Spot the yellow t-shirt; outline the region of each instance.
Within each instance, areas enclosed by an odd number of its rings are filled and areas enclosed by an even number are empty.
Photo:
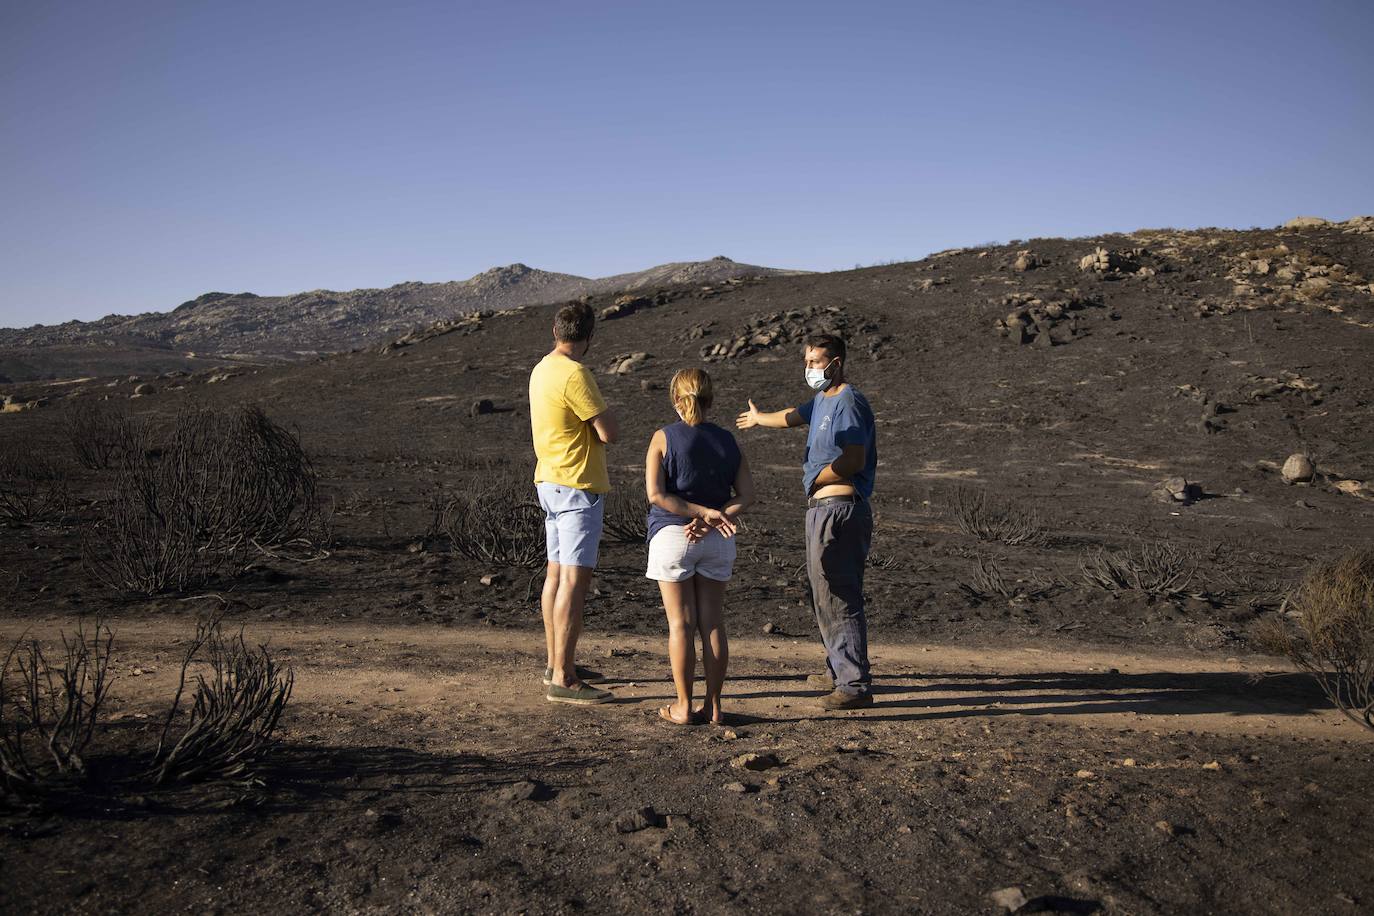
[[[537,462],[534,481],[551,483],[606,494],[610,489],[604,446],[587,421],[606,411],[607,407],[591,372],[580,363],[560,353],[550,352],[531,372],[529,390],[532,436]]]

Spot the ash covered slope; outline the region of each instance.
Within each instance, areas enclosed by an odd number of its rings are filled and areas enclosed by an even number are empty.
[[[919,496],[928,488],[976,479],[1101,507],[1128,505],[1145,513],[1150,490],[1166,477],[1181,474],[1214,494],[1265,487],[1274,474],[1260,465],[1308,449],[1337,477],[1374,481],[1374,374],[1374,233],[1366,223],[1254,231],[1150,231],[1077,240],[1039,239],[1007,246],[950,251],[916,262],[860,270],[677,289],[644,297],[642,306],[600,325],[591,358],[609,398],[624,410],[627,442],[643,442],[669,415],[662,389],[675,368],[705,362],[715,376],[722,420],[752,396],[771,408],[803,399],[796,354],[804,333],[833,326],[850,337],[854,378],[879,402],[889,495]],[[529,440],[522,405],[528,370],[546,350],[551,307],[493,316],[383,353],[375,349],[289,370],[290,384],[270,373],[243,379],[238,398],[260,398],[321,440],[354,436],[358,404],[376,399],[375,436],[442,447],[446,436],[474,424],[486,446],[524,458]],[[791,467],[798,445],[783,435],[755,436],[760,462]],[[1308,500],[1333,499],[1337,513],[1365,512],[1373,503],[1326,489]],[[512,414],[467,418],[469,398],[515,407]],[[1294,511],[1291,494],[1277,506],[1279,513]],[[598,308],[612,307],[615,296],[596,297]]]
[[[207,293],[168,312],[127,316],[111,315],[100,320],[0,331],[0,376],[14,380],[147,370],[152,367],[193,369],[199,365],[216,365],[226,359],[289,358],[304,354],[342,351],[469,312],[555,302],[587,295],[678,284],[722,282],[727,279],[795,273],[739,263],[721,256],[707,261],[664,264],[644,271],[599,279],[542,271],[520,263],[488,270],[467,280],[436,283],[407,282],[383,289],[362,289],[345,292],[317,290],[286,296],[260,296],[249,293]]]
[[[841,272],[597,294],[590,301],[602,315],[588,362],[622,421],[622,438],[610,451],[612,485],[632,498],[642,490],[644,448],[654,429],[674,419],[665,388],[674,369],[705,363],[715,380],[714,420],[728,426],[749,397],[771,410],[804,400],[799,341],[811,330],[841,329],[851,341],[850,375],[876,407],[879,442],[878,525],[869,580],[873,632],[965,641],[1071,633],[1078,639],[1218,648],[1236,641],[1278,604],[1274,597],[1315,556],[1374,539],[1374,231],[1368,222],[1259,230],[1166,230],[954,250],[914,262]],[[148,379],[142,397],[128,380],[0,386],[16,400],[48,402],[0,419],[4,432],[39,434],[81,398],[123,400],[136,412],[170,413],[190,404],[260,404],[277,420],[297,428],[331,494],[344,507],[384,501],[396,515],[381,536],[425,530],[435,489],[496,468],[531,469],[527,373],[549,348],[552,305],[468,316],[353,352],[293,365]],[[814,627],[795,587],[802,500],[798,464],[805,440],[794,431],[754,430],[740,436],[762,496],[741,549],[744,583],[730,613],[743,632],[771,623],[789,634]],[[1086,583],[1080,566],[1100,549],[1125,550],[1142,543],[1171,545],[1201,564],[1182,598],[1108,592]],[[426,594],[426,607],[473,607],[503,626],[534,622],[518,587],[502,597],[475,584],[487,568],[462,568],[475,586],[458,605],[440,596],[426,557],[415,554],[413,571],[357,591],[347,612],[375,616],[402,612],[375,592]],[[950,510],[959,486],[1035,509],[1051,532],[1039,546],[982,542],[960,531]],[[661,628],[657,594],[644,585],[641,546],[609,556],[593,627]],[[1315,456],[1318,475],[1308,486],[1288,486],[1279,469],[1294,451]],[[1012,597],[974,591],[982,563],[998,568]],[[357,568],[350,566],[325,586],[333,614]],[[1197,487],[1177,502],[1161,484],[1178,476]],[[403,568],[388,555],[371,568]]]
[[[1244,486],[1256,463],[1306,449],[1320,454],[1331,472],[1374,480],[1374,233],[1374,219],[1339,224],[1266,230],[1152,230],[1082,239],[1037,239],[1010,245],[943,252],[920,261],[849,271],[677,287],[641,296],[633,309],[622,309],[615,294],[597,294],[592,304],[621,317],[600,322],[591,359],[609,396],[625,410],[628,441],[644,440],[668,413],[661,388],[676,367],[705,363],[716,377],[722,418],[752,396],[768,407],[802,400],[796,353],[805,332],[831,326],[847,333],[856,382],[880,399],[888,474],[916,481],[953,481],[997,472],[1092,489],[1093,481],[1070,469],[1080,464],[1148,487],[1171,473],[1182,473],[1210,487]],[[204,388],[199,377],[167,382],[169,399],[203,395],[258,400],[321,440],[352,441],[360,404],[376,401],[369,435],[418,443],[433,433],[435,449],[456,429],[478,424],[486,446],[525,455],[528,433],[520,412],[529,368],[546,352],[552,306],[488,316],[401,338],[401,344],[243,376],[232,385]],[[466,418],[470,398],[516,407],[514,414]],[[765,433],[759,443],[778,442],[777,463],[794,464],[795,444]]]

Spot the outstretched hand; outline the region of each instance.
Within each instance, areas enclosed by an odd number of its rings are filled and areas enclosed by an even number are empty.
[[[760,412],[752,400],[748,400],[749,409],[737,416],[736,425],[738,429],[748,429],[759,425],[759,420]]]

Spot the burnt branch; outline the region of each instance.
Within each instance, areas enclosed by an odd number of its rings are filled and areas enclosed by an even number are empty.
[[[110,402],[100,402],[83,399],[65,411],[62,417],[62,430],[78,462],[88,470],[106,470],[116,466],[121,455],[137,445],[138,437],[135,426],[125,409]]]
[[[462,490],[437,493],[431,500],[432,521],[430,531],[432,535],[446,537],[455,551],[483,564],[513,567],[533,568],[542,565],[546,559],[544,513],[535,500],[533,488],[524,475],[509,473],[474,478]]]
[[[1131,547],[1119,550],[1095,549],[1080,562],[1080,574],[1087,585],[1109,591],[1141,591],[1155,596],[1168,597],[1192,594],[1188,589],[1197,571],[1197,559],[1172,544],[1162,542],[1141,542]]]
[[[279,665],[265,646],[248,647],[241,632],[225,638],[218,616],[200,624],[182,663],[178,688],[164,723],[149,774],[156,784],[214,779],[244,783],[254,783],[253,767],[271,748],[273,734],[294,688],[294,672]],[[192,667],[198,665],[205,669],[194,675],[191,705],[174,740]]]
[[[1033,546],[1045,543],[1048,539],[1048,531],[1035,510],[1025,508],[1014,502],[993,500],[981,491],[961,487],[953,490],[949,510],[959,531],[983,541],[998,542],[1011,546]]]
[[[295,436],[273,422],[256,406],[227,411],[189,409],[178,415],[166,437],[157,437],[143,427],[135,444],[121,453],[113,484],[98,519],[86,532],[84,558],[95,577],[116,590],[137,594],[183,592],[226,572],[241,570],[251,549],[266,553],[283,546],[295,557],[310,556],[323,528],[315,471]]]
[[[606,496],[604,523],[605,532],[615,541],[628,544],[645,542],[647,538],[647,519],[648,505],[641,489],[631,488],[617,488]]]
[[[1281,619],[1271,618],[1260,632],[1260,640],[1269,650],[1288,656],[1298,667],[1312,675],[1331,702],[1350,720],[1374,730],[1374,548],[1353,550],[1335,559],[1315,564],[1287,600],[1286,606],[1296,619],[1296,629],[1285,624]]]
[[[6,443],[0,451],[0,523],[18,526],[61,523],[69,517],[73,504],[65,468],[42,453],[30,440],[18,440]]]
[[[36,640],[19,639],[8,649],[0,675],[0,774],[9,787],[19,790],[40,790],[56,776],[86,776],[84,754],[92,738],[110,685],[109,667],[112,633],[98,619],[90,633],[79,623],[74,635],[61,634],[63,654],[59,661],[51,661]]]

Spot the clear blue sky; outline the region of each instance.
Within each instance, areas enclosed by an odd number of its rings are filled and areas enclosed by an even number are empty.
[[[1271,226],[1299,213],[1344,218],[1374,210],[1374,2],[1344,2],[776,2],[259,2],[0,0],[0,326],[166,309],[207,290],[285,293],[461,278],[510,261],[589,276],[720,254],[772,266],[835,269],[984,241],[1174,225]]]

